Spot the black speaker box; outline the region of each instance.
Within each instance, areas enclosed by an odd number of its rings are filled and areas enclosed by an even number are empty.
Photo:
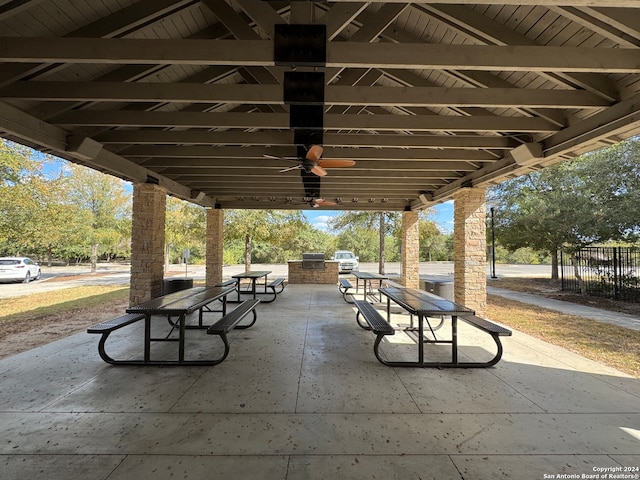
[[[289,104],[323,105],[324,101],[325,74],[321,72],[285,72],[284,77],[284,103]]]
[[[290,128],[294,129],[321,130],[323,129],[323,119],[324,107],[321,105],[290,105]]]
[[[326,25],[322,24],[276,24],[274,34],[274,61],[276,65],[318,66],[319,67],[326,65]]]

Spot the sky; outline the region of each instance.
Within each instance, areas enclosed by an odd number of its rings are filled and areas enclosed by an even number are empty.
[[[453,202],[450,201],[445,203],[439,204],[433,207],[434,214],[431,219],[438,225],[442,233],[449,233],[453,231]],[[328,231],[328,221],[333,217],[341,213],[340,211],[319,210],[304,210],[303,212],[311,224],[317,228],[324,231]]]

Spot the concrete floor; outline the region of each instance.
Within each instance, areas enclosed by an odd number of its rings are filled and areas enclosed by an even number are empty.
[[[475,370],[395,369],[377,363],[372,351],[374,336],[356,326],[353,308],[345,303],[335,286],[289,285],[274,303],[261,305],[255,327],[232,334],[230,355],[224,363],[213,367],[113,367],[102,362],[97,353],[98,336],[82,333],[0,361],[0,478],[37,480],[205,478],[210,479],[455,479],[638,478],[640,459],[640,380],[518,332],[504,340],[505,355],[494,368]],[[460,328],[460,340],[466,355],[477,358],[490,355],[480,333],[463,324]],[[139,355],[141,328],[120,329],[112,347],[132,356]],[[190,353],[215,348],[216,338],[191,330]],[[415,347],[398,333],[385,347],[396,354]],[[172,344],[162,343],[153,354],[172,354]],[[607,477],[604,473],[632,475],[627,477]]]

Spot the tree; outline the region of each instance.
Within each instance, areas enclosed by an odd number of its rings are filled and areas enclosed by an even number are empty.
[[[640,199],[640,147],[637,140],[631,140],[600,151],[504,182],[489,191],[489,203],[496,208],[496,237],[500,244],[513,251],[524,246],[548,253],[552,258],[552,279],[558,279],[557,251],[562,247],[574,250],[590,244],[612,240],[625,241],[636,241],[640,230],[637,209]]]
[[[401,216],[395,212],[344,212],[330,221],[330,226],[335,230],[355,229],[376,230],[378,233],[378,248],[379,274],[384,274],[385,270],[384,266],[385,262],[385,239],[388,234],[397,231]],[[367,261],[365,255],[357,249],[349,248],[355,252],[363,261]],[[348,248],[342,245],[339,240],[338,245],[341,248]]]
[[[77,241],[78,237],[75,233],[75,224],[82,213],[68,200],[66,181],[61,175],[47,176],[43,171],[52,163],[52,158],[16,144],[3,141],[0,144],[0,227],[0,251],[9,254],[27,254],[47,257],[50,263],[53,255],[67,248],[70,242]]]
[[[427,219],[419,218],[419,225],[420,251],[420,261],[450,260],[446,250],[446,236],[442,234],[435,223]]]
[[[111,176],[83,166],[69,164],[68,182],[70,199],[86,213],[79,221],[83,230],[85,240],[84,244],[90,248],[91,272],[95,273],[100,248],[110,256],[121,248],[124,240],[130,240],[131,218],[131,193],[126,191],[123,181]]]
[[[225,224],[225,238],[232,240],[244,240],[244,264],[247,271],[251,270],[252,248],[254,240],[269,242],[285,242],[296,236],[299,229],[304,222],[300,211],[263,210],[228,210],[225,214],[224,220]]]
[[[279,252],[283,263],[291,259],[300,259],[303,252],[317,252],[324,253],[325,258],[329,258],[336,249],[336,237],[313,226],[305,220],[299,227],[295,236],[290,237],[286,240],[278,242]]]
[[[401,243],[401,215],[396,212],[346,212],[333,219],[330,223],[331,227],[342,231],[338,237],[338,248],[352,250],[360,257],[361,261],[373,261],[376,257],[379,262],[379,273],[384,274],[384,264],[387,257],[396,260],[398,256],[398,247]],[[447,258],[445,239],[434,222],[429,218],[433,212],[429,209],[420,212],[419,222],[421,255],[421,259],[430,259],[437,254],[438,259]],[[371,236],[374,231],[378,231],[377,252],[373,253],[371,247],[375,241]]]
[[[166,205],[165,238],[166,252],[165,263],[167,267],[170,262],[171,247],[178,247],[179,253],[174,258],[179,259],[184,249],[189,249],[191,254],[189,258],[195,258],[189,262],[194,263],[205,256],[206,245],[206,216],[205,209],[198,205],[178,199],[174,197],[168,197]]]
[[[0,140],[0,188],[20,183],[24,178],[28,178],[39,173],[37,165],[32,158],[32,151],[26,147],[1,139]]]

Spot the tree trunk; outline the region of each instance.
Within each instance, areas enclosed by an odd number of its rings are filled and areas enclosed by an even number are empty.
[[[380,212],[379,225],[380,226],[379,233],[379,244],[380,242],[379,251],[380,251],[379,256],[379,274],[384,276],[385,272],[385,216],[384,212]]]
[[[98,248],[98,244],[93,244],[91,247],[91,274],[96,274],[97,270],[97,264]]]
[[[579,262],[578,258],[573,254],[571,254],[571,260],[574,270],[574,274],[578,282],[579,287],[581,295],[586,295],[587,293],[586,289],[586,285],[580,273]]]
[[[551,253],[551,261],[552,259],[551,268],[552,266],[551,275],[551,279],[555,281],[559,280],[559,265],[558,252],[559,251],[555,250]]]
[[[252,255],[251,235],[247,234],[245,237],[245,269],[248,273],[251,269],[251,253]]]
[[[167,272],[169,271],[170,261],[170,246],[171,245],[167,244],[165,246],[165,258],[164,262],[165,266],[165,272]]]

